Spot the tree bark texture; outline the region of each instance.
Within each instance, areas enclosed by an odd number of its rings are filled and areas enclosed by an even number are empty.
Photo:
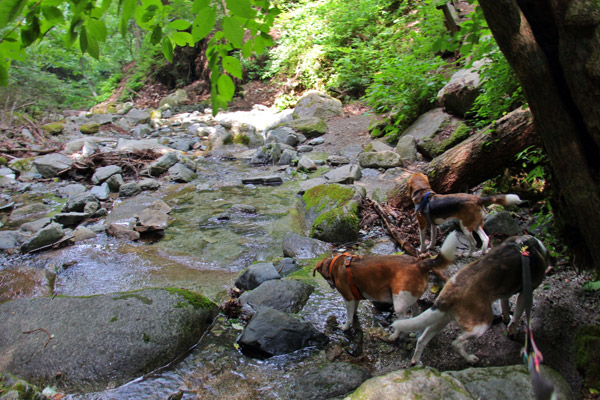
[[[501,50],[519,78],[533,115],[536,128],[541,138],[553,168],[556,190],[554,202],[559,224],[572,240],[569,245],[584,265],[590,261],[600,270],[600,247],[597,235],[600,224],[600,110],[600,8],[595,0],[480,0],[480,5],[490,28]]]
[[[420,171],[428,176],[433,190],[441,194],[462,192],[500,174],[504,169],[517,163],[515,155],[519,152],[530,146],[538,143],[538,136],[535,131],[531,113],[524,109],[517,109],[499,120],[494,125],[483,131],[473,135],[458,145],[435,158]],[[401,182],[394,192],[389,201],[392,206],[402,208],[413,207],[407,188],[406,182]]]

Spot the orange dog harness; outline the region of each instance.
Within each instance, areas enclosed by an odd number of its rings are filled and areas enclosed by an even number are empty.
[[[353,258],[358,257],[355,255],[351,255],[348,253],[343,253],[334,257],[330,264],[329,270],[329,274],[331,277],[335,287],[335,279],[333,273],[333,266],[338,259],[343,256],[346,256],[346,260],[344,262],[346,269],[350,288],[352,293],[356,300],[364,300],[364,298],[354,283],[352,278],[351,267],[351,263]]]

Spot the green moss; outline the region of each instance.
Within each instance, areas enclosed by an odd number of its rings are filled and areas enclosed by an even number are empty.
[[[316,211],[322,211],[328,204],[332,204],[326,200],[333,200],[333,206],[339,206],[351,200],[354,196],[354,190],[350,187],[345,187],[341,185],[334,184],[326,185],[319,185],[306,191],[302,197],[307,209],[316,208]]]
[[[187,304],[192,306],[196,309],[201,308],[205,309],[209,309],[215,307],[215,304],[211,300],[200,294],[184,289],[169,287],[165,288],[170,294],[176,294],[183,297],[186,300]],[[179,308],[179,302],[177,306]]]
[[[118,320],[118,316],[114,315],[116,316],[114,316],[108,321],[111,323],[116,322]]]
[[[80,126],[80,129],[81,133],[86,134],[93,134],[99,132],[101,126],[97,123],[88,123]]]
[[[1,157],[0,155],[0,165],[5,166],[3,165],[7,165],[7,159],[5,157]]]
[[[594,325],[586,325],[580,327],[576,332],[574,349],[575,357],[575,364],[578,369],[583,372],[585,379],[585,384],[587,388],[600,389],[600,359],[597,354],[600,354],[600,326]]]
[[[234,139],[233,136],[229,135],[223,139],[223,144],[226,145],[230,145],[234,143]]]
[[[52,135],[58,135],[62,133],[65,127],[64,123],[60,122],[52,122],[54,123],[49,123],[42,126],[41,127],[44,131]]]
[[[153,303],[153,300],[147,297],[139,295],[140,294],[134,293],[127,293],[117,297],[112,298],[114,299],[112,300],[123,300],[131,298],[134,298],[139,300],[144,304],[149,305]]]
[[[250,143],[250,139],[247,135],[243,134],[239,134],[233,138],[233,142],[236,144],[240,144],[247,145]]]
[[[150,336],[144,332],[142,332],[142,338],[143,342],[147,343],[150,342]]]
[[[30,170],[32,166],[32,162],[36,159],[32,157],[30,158],[24,158],[13,160],[11,161],[9,165],[10,165],[11,169],[17,170],[21,172],[25,172]]]

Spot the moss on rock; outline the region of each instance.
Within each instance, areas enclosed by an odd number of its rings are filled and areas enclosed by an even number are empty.
[[[97,123],[88,123],[80,126],[80,129],[81,133],[86,134],[93,134],[99,132],[101,126]]]
[[[64,123],[60,122],[51,122],[53,123],[49,123],[42,126],[41,127],[43,130],[51,135],[59,135],[63,132],[65,127]]]
[[[216,306],[211,300],[200,294],[184,289],[169,287],[165,288],[170,294],[176,294],[184,298],[188,304],[197,309],[201,308],[204,309],[208,309],[212,308]]]
[[[586,325],[580,327],[576,332],[574,349],[575,353],[575,363],[577,368],[582,371],[585,378],[585,387],[600,390],[600,359],[597,354],[600,354],[600,326],[594,325]]]

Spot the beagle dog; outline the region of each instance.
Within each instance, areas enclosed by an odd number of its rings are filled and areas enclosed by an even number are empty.
[[[532,298],[532,291],[542,282],[546,270],[552,259],[543,244],[537,239],[529,235],[512,237],[508,239],[485,256],[467,265],[448,280],[432,306],[417,317],[395,321],[392,325],[391,340],[395,340],[401,332],[411,332],[422,331],[410,364],[415,365],[420,359],[425,346],[452,320],[456,321],[463,332],[452,344],[455,350],[470,363],[478,362],[478,358],[464,349],[469,340],[482,336],[493,322],[492,302],[500,298],[504,323],[510,321],[507,328],[509,335],[514,334],[522,313]],[[518,293],[514,314],[510,319],[508,298]],[[524,279],[526,267],[529,272],[530,279]]]
[[[366,299],[376,302],[392,304],[397,318],[404,317],[406,311],[410,308],[414,317],[419,311],[416,302],[426,289],[429,282],[429,271],[433,272],[443,280],[447,280],[442,271],[454,261],[457,242],[456,235],[453,231],[446,239],[438,256],[434,258],[417,258],[406,255],[352,256],[345,254],[323,259],[317,263],[313,271],[313,277],[318,271],[326,281],[344,297],[347,313],[347,321],[339,327],[345,331],[351,327],[360,300]]]
[[[427,176],[421,173],[415,173],[408,180],[408,190],[415,208],[420,231],[420,251],[425,252],[426,234],[426,226],[430,224],[430,242],[427,249],[435,247],[437,230],[436,226],[452,219],[458,219],[462,231],[469,240],[469,256],[472,256],[476,246],[476,241],[472,232],[477,233],[482,242],[481,254],[485,254],[488,248],[489,238],[483,229],[483,224],[486,213],[484,206],[495,204],[506,206],[520,204],[521,200],[518,195],[512,194],[489,196],[482,197],[463,193],[440,195],[432,191]]]

